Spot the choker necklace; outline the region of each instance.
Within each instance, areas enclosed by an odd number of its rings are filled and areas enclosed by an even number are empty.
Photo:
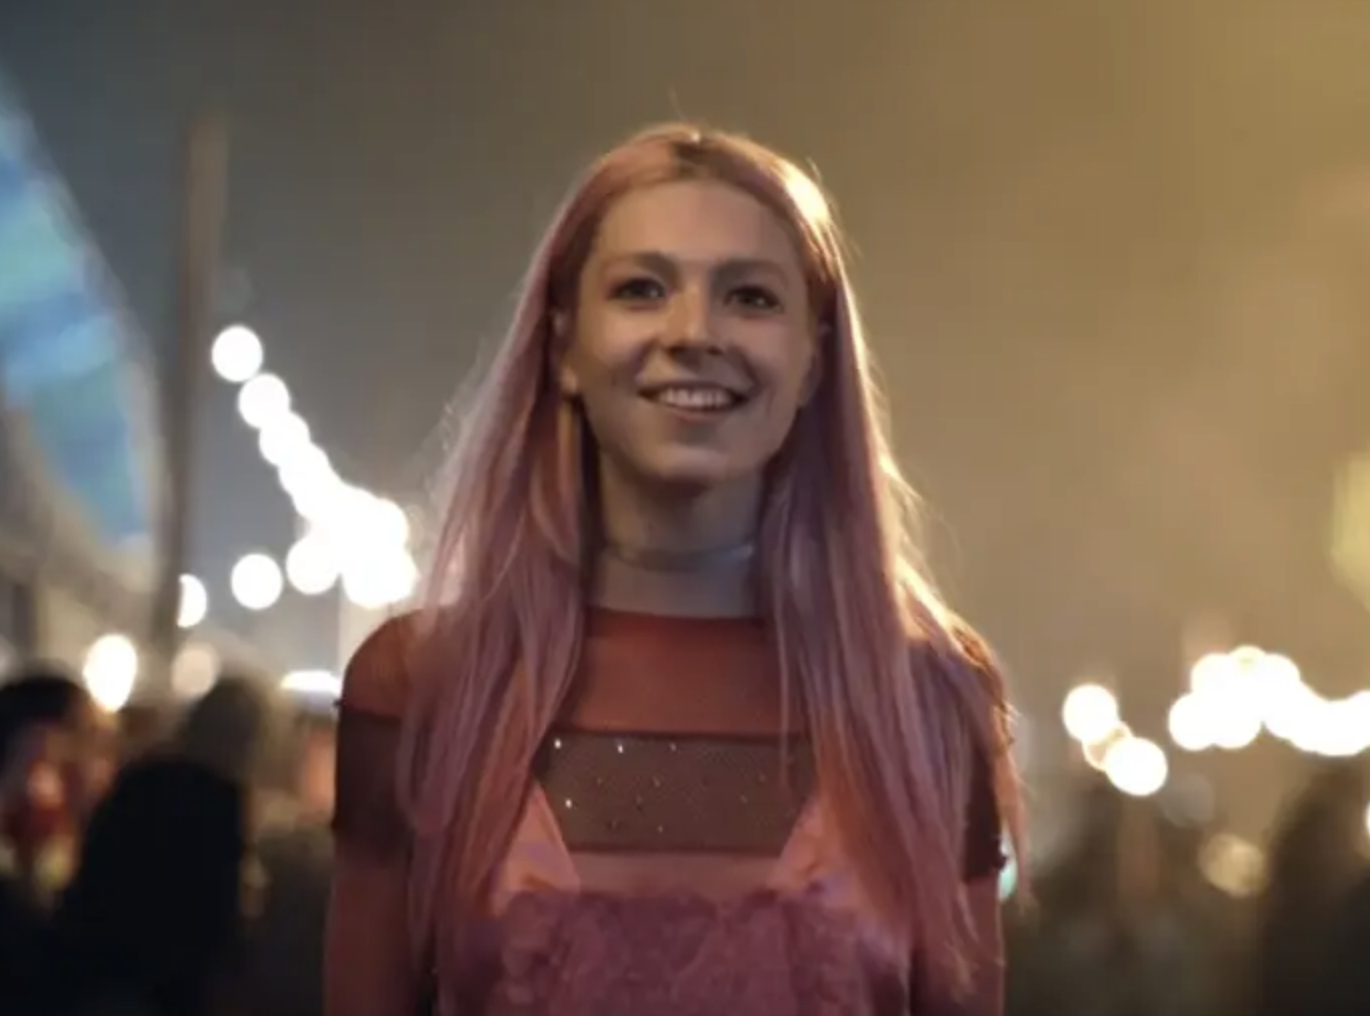
[[[750,561],[756,554],[756,543],[748,542],[743,544],[720,548],[695,551],[680,551],[626,546],[606,542],[602,549],[608,554],[626,564],[646,570],[669,572],[700,572],[729,567]]]

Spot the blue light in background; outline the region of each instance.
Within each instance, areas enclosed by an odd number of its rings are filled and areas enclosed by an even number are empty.
[[[138,371],[124,326],[109,299],[100,262],[68,213],[65,193],[49,171],[17,103],[0,81],[0,385],[7,408],[23,416],[53,482],[76,502],[102,542],[115,547],[151,534],[150,493],[142,413],[148,409],[139,401]]]

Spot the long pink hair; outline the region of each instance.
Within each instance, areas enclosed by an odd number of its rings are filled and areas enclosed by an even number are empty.
[[[511,330],[483,377],[455,450],[451,490],[428,593],[427,623],[412,664],[415,682],[400,762],[402,793],[416,832],[410,902],[418,962],[444,964],[457,956],[519,818],[535,753],[571,687],[580,649],[596,523],[590,435],[578,411],[555,386],[553,313],[570,307],[600,221],[614,201],[632,189],[683,179],[717,179],[760,200],[789,227],[806,265],[824,339],[821,380],[770,473],[759,536],[762,601],[787,695],[803,709],[812,735],[825,807],[872,900],[917,953],[927,974],[956,988],[966,985],[972,932],[962,889],[966,806],[977,752],[989,760],[1001,815],[1016,830],[1017,800],[1006,744],[1004,698],[998,671],[979,640],[947,610],[924,577],[916,547],[914,501],[894,461],[831,207],[815,181],[790,161],[742,137],[674,123],[639,133],[594,163],[555,216],[529,270]]]

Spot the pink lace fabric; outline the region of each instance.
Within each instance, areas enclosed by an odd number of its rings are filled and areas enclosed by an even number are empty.
[[[866,918],[855,880],[848,876],[825,840],[821,810],[811,805],[763,884],[745,893],[715,898],[704,892],[618,893],[582,887],[575,860],[565,847],[544,794],[533,792],[497,887],[491,956],[481,966],[493,974],[483,987],[465,986],[443,994],[442,1016],[468,1016],[473,1010],[489,1016],[640,1016],[658,1013],[680,1016],[890,1016],[910,1013],[907,959]]]

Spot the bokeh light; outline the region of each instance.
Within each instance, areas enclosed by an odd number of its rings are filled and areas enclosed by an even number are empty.
[[[289,390],[280,378],[272,374],[263,373],[255,376],[240,389],[237,401],[237,408],[240,416],[250,427],[260,430],[268,427],[291,412],[291,399]]]
[[[1119,707],[1116,697],[1109,689],[1097,684],[1087,683],[1072,688],[1065,698],[1062,709],[1062,721],[1069,735],[1082,744],[1095,743],[1109,734],[1119,723]]]
[[[255,332],[243,325],[232,325],[222,330],[213,342],[211,349],[211,364],[218,376],[229,383],[240,384],[246,383],[258,374],[264,363],[264,352],[261,341]]]
[[[302,594],[312,596],[323,594],[333,587],[341,574],[332,544],[320,534],[312,532],[304,535],[289,550],[285,563],[286,575],[292,587]]]
[[[281,468],[302,455],[308,455],[313,448],[310,431],[306,422],[294,412],[288,410],[277,415],[269,417],[260,427],[258,437],[259,450],[264,460],[273,466]]]
[[[171,681],[173,694],[182,699],[195,699],[207,693],[217,681],[221,664],[219,655],[212,645],[204,642],[189,642],[181,647],[173,663]]]
[[[82,676],[91,697],[99,707],[110,712],[117,712],[127,704],[135,687],[140,667],[139,653],[133,641],[124,634],[111,633],[100,637],[87,650],[82,668]]]
[[[1169,767],[1164,751],[1154,742],[1144,738],[1129,736],[1120,739],[1110,746],[1103,760],[1104,773],[1116,789],[1131,796],[1146,797],[1154,795],[1165,785],[1169,772]]]
[[[203,582],[194,576],[186,574],[180,577],[180,595],[178,615],[178,626],[183,629],[194,628],[203,622],[207,616],[209,604],[208,594]]]
[[[243,556],[234,566],[230,575],[230,587],[235,600],[246,609],[254,611],[264,610],[272,606],[279,600],[284,588],[284,579],[279,567],[271,557],[263,553],[255,552]]]

